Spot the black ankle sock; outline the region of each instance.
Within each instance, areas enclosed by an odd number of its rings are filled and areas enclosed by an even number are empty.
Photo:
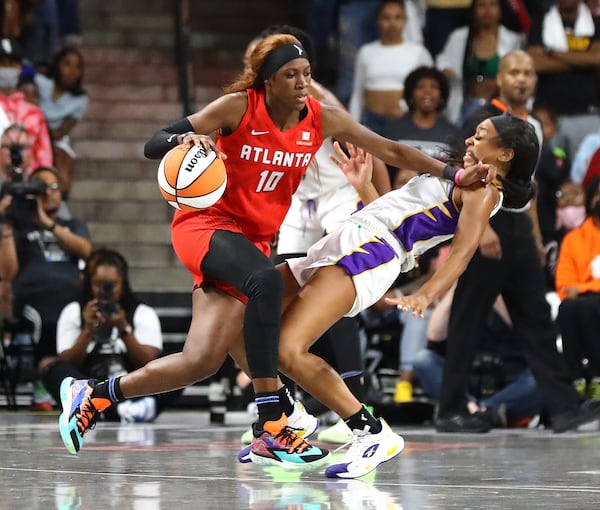
[[[102,398],[109,399],[112,403],[117,403],[125,400],[120,387],[120,380],[121,376],[113,377],[101,382],[95,384],[94,389],[91,395],[92,398]]]
[[[295,401],[288,387],[284,385],[284,386],[277,391],[279,398],[279,403],[280,401],[282,411],[289,417],[293,413]]]
[[[362,371],[356,371],[352,372],[349,372],[345,374],[340,374],[349,389],[359,402],[365,401],[365,389]]]
[[[374,418],[372,414],[363,406],[360,411],[344,420],[345,422],[351,430],[367,431],[374,434],[381,432],[382,428],[380,421]]]
[[[283,412],[281,406],[278,394],[276,393],[257,393],[255,399],[257,405],[258,415],[258,425],[261,430],[265,421],[276,421],[280,419]]]

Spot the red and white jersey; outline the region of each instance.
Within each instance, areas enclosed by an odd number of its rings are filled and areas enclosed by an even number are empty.
[[[225,162],[228,179],[226,190],[222,198],[213,206],[201,212],[185,213],[177,211],[178,215],[187,214],[226,217],[234,221],[251,241],[270,240],[275,236],[289,208],[292,195],[299,185],[314,155],[323,142],[320,103],[312,98],[307,98],[307,113],[295,126],[282,132],[273,122],[267,111],[264,92],[248,89],[248,107],[238,127],[230,135],[218,137],[217,147],[228,156]]]

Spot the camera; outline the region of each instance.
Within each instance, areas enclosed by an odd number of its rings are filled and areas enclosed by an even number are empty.
[[[119,309],[119,304],[113,300],[114,283],[109,281],[100,282],[100,292],[98,298],[98,309],[101,315],[105,317],[110,317],[114,315]]]
[[[29,182],[25,182],[23,176],[23,171],[20,166],[14,165],[15,162],[22,163],[21,149],[20,146],[10,146],[12,166],[8,168],[9,181],[3,182],[0,191],[0,198],[9,195],[13,197],[12,201],[6,212],[6,217],[15,224],[15,228],[30,223],[37,217],[37,203],[34,197],[42,195],[46,192],[48,186],[44,181],[36,180]]]

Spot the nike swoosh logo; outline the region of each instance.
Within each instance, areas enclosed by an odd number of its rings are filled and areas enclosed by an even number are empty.
[[[171,143],[170,142],[172,141],[173,137],[179,136],[176,134],[172,134],[171,136],[167,138],[167,142]]]
[[[270,132],[268,131],[257,131],[253,129],[252,128],[251,135],[255,136],[258,135],[262,135],[267,134]]]

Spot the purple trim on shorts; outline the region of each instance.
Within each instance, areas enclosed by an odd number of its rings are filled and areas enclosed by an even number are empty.
[[[450,216],[441,209],[439,205],[431,208],[426,211],[422,211],[410,216],[406,217],[399,226],[393,232],[408,252],[412,251],[414,244],[419,241],[424,241],[437,236],[447,235],[451,235],[455,233],[457,226],[459,213],[451,200],[443,203],[450,215]]]
[[[354,276],[378,267],[393,260],[396,256],[394,249],[383,239],[377,238],[377,240],[367,242],[362,244],[351,253],[340,258],[336,264],[344,268],[349,276]]]

